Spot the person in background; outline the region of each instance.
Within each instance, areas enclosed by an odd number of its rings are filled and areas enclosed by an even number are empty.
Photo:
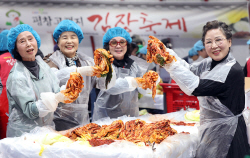
[[[95,64],[93,58],[87,56],[87,55],[78,52],[78,47],[84,37],[83,33],[79,25],[77,25],[74,21],[68,20],[62,20],[55,29],[53,35],[54,40],[56,41],[59,48],[59,50],[57,50],[53,53],[45,56],[44,61],[49,65],[56,75],[60,82],[60,86],[65,85],[67,81],[70,77],[70,72],[78,72],[82,75],[84,82],[84,86],[77,100],[72,103],[62,106],[59,105],[55,112],[54,121],[56,126],[56,130],[59,131],[66,130],[78,126],[82,126],[90,122],[89,118],[88,109],[89,96],[91,91],[94,86],[99,89],[106,90],[105,81],[106,77],[97,78],[96,76],[92,76],[93,71],[94,71],[93,67]],[[107,87],[107,90],[114,85],[111,84],[115,83],[115,73],[112,73],[113,77]]]
[[[138,47],[138,51],[136,52],[136,56],[137,56],[140,50],[145,44],[144,40],[138,35],[134,34],[131,38],[132,38],[132,42],[136,44]]]
[[[60,49],[57,44],[55,44],[53,49],[53,53],[54,52],[58,50],[60,50]]]
[[[249,57],[245,60],[247,61],[243,69],[245,77],[250,77],[250,57]],[[249,41],[248,39],[247,44],[249,47],[249,51],[250,49],[250,40]]]
[[[9,106],[8,101],[6,88],[6,84],[9,74],[9,73],[16,61],[16,60],[12,58],[10,53],[8,52],[7,43],[7,38],[8,30],[5,30],[1,32],[0,37],[0,76],[2,87],[2,92],[0,95],[0,135],[0,139],[6,138],[7,125],[8,121],[8,116],[5,114],[9,113]]]
[[[145,46],[141,48],[139,52],[138,57],[143,59],[146,60],[147,48],[147,46]]]
[[[40,55],[36,55],[41,44],[40,36],[36,33],[30,25],[22,24],[10,29],[7,37],[8,41],[8,50],[13,58],[17,61],[16,62],[10,72],[6,84],[8,101],[9,103],[9,116],[7,128],[7,137],[12,137],[21,136],[24,132],[29,132],[33,129],[38,126],[49,126],[54,129],[54,125],[53,121],[54,113],[59,103],[67,99],[62,93],[60,93],[59,81],[48,65],[43,61]]]
[[[125,115],[133,117],[133,116],[137,117],[139,114],[139,109],[138,104],[135,103],[138,101],[138,91],[143,94],[147,93],[143,89],[139,88],[139,86],[134,78],[143,76],[143,74],[136,62],[129,57],[131,54],[131,47],[130,47],[132,40],[128,32],[124,29],[120,27],[115,27],[108,30],[103,37],[103,47],[113,55],[114,59],[112,66],[116,75],[117,79],[115,85],[110,89],[105,91],[101,90],[98,95],[95,104],[93,117],[93,121],[95,121],[107,117],[112,118],[116,118]]]
[[[142,47],[139,52],[138,57],[143,59],[146,60],[147,49],[147,45],[143,47]],[[154,63],[150,63],[149,67],[148,65],[148,70],[151,70],[156,71],[156,64]]]
[[[188,54],[189,55],[183,58],[186,62],[190,64],[197,60],[199,58],[199,54],[198,53],[193,46],[189,51]]]
[[[194,45],[194,49],[198,52],[199,56],[203,58],[200,60],[207,58],[208,56],[207,52],[206,51],[202,41],[200,40],[198,40]]]
[[[3,88],[2,81],[1,80],[1,76],[0,79],[0,95],[1,95]],[[3,30],[1,33],[2,35],[6,35],[7,36],[9,30]],[[0,55],[4,53],[5,52],[0,52]],[[6,44],[7,44],[7,43],[6,42]]]
[[[204,44],[206,51],[210,58],[206,58],[199,62],[190,65],[183,60],[179,58],[173,50],[169,50],[171,55],[174,55],[177,60],[165,66],[164,67],[179,86],[187,95],[193,95],[198,97],[200,108],[200,121],[199,134],[200,140],[196,152],[196,158],[210,157],[213,158],[223,157],[232,158],[242,158],[249,153],[250,148],[248,142],[246,124],[242,112],[245,107],[244,75],[244,74],[240,65],[233,56],[230,51],[232,44],[232,35],[230,27],[225,22],[214,21],[210,21],[206,23],[203,28],[202,41]]]
[[[131,51],[131,55],[137,56],[136,53],[138,52],[139,48],[137,44],[133,42],[131,42],[131,46],[132,50]]]
[[[160,41],[168,48],[172,49],[172,45],[171,40],[170,38],[165,38]]]

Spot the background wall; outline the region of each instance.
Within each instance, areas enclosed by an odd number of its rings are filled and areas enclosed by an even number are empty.
[[[169,13],[174,17],[173,13],[177,10],[183,11],[191,14],[195,10],[204,9],[204,13],[201,15],[192,15],[199,19],[204,20],[204,18],[214,18],[212,17],[204,17],[210,15],[212,11],[216,10],[220,11],[223,9],[229,10],[229,11],[239,5],[243,5],[243,9],[247,10],[248,6],[246,1],[240,0],[231,0],[203,2],[204,1],[198,0],[174,1],[168,0],[159,2],[159,0],[144,1],[118,0],[95,1],[85,0],[86,1],[78,0],[71,0],[73,1],[65,0],[61,1],[53,0],[35,1],[35,3],[28,0],[17,0],[19,1],[11,0],[2,0],[0,3],[0,10],[7,9],[8,10],[18,8],[22,8],[22,18],[27,19],[24,15],[25,11],[31,8],[43,8],[43,10],[50,8],[50,10],[56,10],[65,11],[65,15],[80,15],[79,10],[81,14],[88,13],[88,10],[95,12],[92,14],[99,14],[105,17],[107,11],[112,12],[112,11],[116,12],[120,10],[123,10],[127,12],[148,11],[152,13],[158,12],[170,17]],[[193,32],[194,36],[193,37],[183,36],[170,36],[174,51],[181,57],[187,56],[188,52],[196,41],[200,39],[200,35],[201,29],[205,22],[201,24],[197,25],[197,23],[190,21],[191,16],[186,19],[188,27],[192,27],[196,28],[197,32]],[[249,55],[248,45],[246,43],[250,36],[247,36],[242,38],[233,38],[232,51],[233,54],[239,63],[244,66],[246,59]],[[35,29],[40,35],[42,43],[40,48],[45,55],[53,52],[54,42],[53,44],[52,33],[55,27],[56,26],[52,26],[51,30]],[[94,23],[85,25],[82,32],[88,31],[84,35],[84,38],[79,47],[79,53],[84,53],[93,57],[93,51],[89,31],[85,29],[89,27],[93,28]],[[156,34],[148,32],[141,36],[147,44],[148,39],[148,34],[153,35],[160,39],[166,38],[170,32],[158,29]],[[102,38],[105,32],[99,33],[98,33],[93,36],[95,49],[102,48]],[[249,24],[246,26],[241,23],[240,26],[249,32]],[[0,24],[0,31],[6,28],[3,21]],[[6,11],[0,14],[0,19],[4,19]],[[240,10],[232,15],[231,19],[241,12]],[[138,33],[136,31],[132,31],[131,36]],[[218,14],[216,18],[221,18]]]

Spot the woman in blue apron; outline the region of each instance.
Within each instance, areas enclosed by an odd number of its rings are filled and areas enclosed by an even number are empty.
[[[172,50],[168,51],[177,58],[177,62],[173,62],[164,67],[170,74],[171,76],[185,93],[189,95],[193,95],[198,97],[200,105],[200,122],[199,131],[200,141],[197,149],[196,156],[198,158],[242,158],[249,153],[250,148],[247,140],[246,125],[242,113],[245,106],[244,75],[243,71],[240,65],[233,56],[230,50],[232,43],[232,34],[228,25],[223,22],[213,21],[207,22],[203,29],[202,40],[209,57],[200,62],[189,65],[181,60]]]
[[[104,49],[110,51],[114,58],[114,62],[113,62],[112,66],[115,71],[117,77],[116,82],[114,86],[108,90],[100,91],[98,95],[95,103],[93,117],[93,121],[95,121],[105,117],[114,118],[125,115],[130,116],[135,116],[135,117],[139,115],[139,109],[138,104],[135,103],[138,101],[138,90],[145,95],[146,91],[140,88],[136,82],[134,78],[143,76],[143,73],[141,69],[138,65],[134,60],[130,58],[131,53],[130,49],[131,49],[130,43],[131,45],[132,40],[129,33],[124,29],[119,27],[115,27],[108,30],[103,37],[103,43]],[[146,67],[146,65],[143,66]]]
[[[40,38],[36,31],[34,31],[32,27],[26,24],[22,24],[10,29],[7,39],[8,39],[8,49],[11,54],[13,58],[17,60],[10,72],[9,75],[6,86],[7,88],[7,95],[9,103],[9,116],[7,130],[7,137],[12,137],[19,136],[26,132],[28,132],[38,126],[49,126],[54,128],[53,117],[53,113],[56,109],[59,102],[63,102],[65,96],[61,93],[57,93],[60,92],[59,81],[50,68],[42,59],[37,53],[40,46],[41,42]]]

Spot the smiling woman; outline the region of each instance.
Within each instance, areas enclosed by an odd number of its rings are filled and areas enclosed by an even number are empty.
[[[137,103],[138,99],[138,92],[146,94],[146,91],[141,88],[143,84],[138,84],[135,78],[141,78],[143,75],[142,71],[134,60],[130,58],[131,52],[131,44],[132,40],[129,33],[124,29],[120,27],[115,27],[108,30],[103,37],[103,47],[112,54],[114,58],[113,67],[116,74],[117,78],[115,85],[111,89],[107,90],[100,91],[96,100],[94,109],[93,118],[94,121],[101,119],[105,117],[116,118],[125,115],[131,116],[135,116],[135,117],[139,115],[139,108]]]
[[[57,77],[60,81],[60,85],[65,85],[67,81],[70,77],[70,73],[76,71],[80,73],[83,78],[84,83],[84,87],[77,100],[72,103],[65,105],[61,106],[56,110],[55,115],[54,121],[56,125],[56,130],[66,130],[74,127],[80,125],[84,125],[89,123],[88,108],[89,95],[91,91],[94,87],[100,89],[106,89],[106,85],[105,83],[106,77],[102,77],[98,78],[92,74],[94,71],[93,66],[95,65],[94,60],[83,53],[78,53],[78,47],[84,37],[80,26],[73,21],[69,20],[62,20],[55,29],[53,35],[54,40],[56,41],[59,48],[59,50],[57,50],[53,53],[46,56],[44,60],[51,68],[55,73]],[[109,89],[116,78],[114,73],[111,80],[107,86]],[[109,70],[113,72],[115,71]]]
[[[71,31],[65,31],[67,32],[63,32],[60,36],[58,42],[58,46],[61,51],[62,51],[65,56],[69,58],[73,58],[76,54],[77,50],[78,50],[79,40],[76,34],[77,33],[75,33]]]
[[[6,86],[7,88],[7,93],[9,104],[9,117],[7,129],[7,137],[12,137],[19,136],[26,132],[28,132],[33,129],[37,126],[50,126],[54,128],[53,118],[53,114],[58,105],[59,102],[62,102],[59,91],[60,89],[58,80],[47,64],[42,60],[40,56],[36,56],[41,43],[40,38],[36,31],[34,31],[32,27],[26,24],[22,24],[10,29],[7,36],[8,42],[8,49],[14,59],[18,59],[9,74]],[[41,97],[48,94],[48,97]]]
[[[216,157],[231,158],[238,158],[243,157],[248,154],[250,150],[247,137],[247,133],[245,121],[242,113],[245,107],[244,75],[242,68],[233,56],[230,50],[232,43],[232,35],[230,27],[226,23],[217,21],[208,21],[204,26],[203,29],[202,41],[205,46],[206,51],[210,57],[204,59],[200,62],[194,63],[189,65],[183,61],[171,50],[173,55],[177,58],[177,60],[164,67],[179,86],[186,94],[197,96],[199,100],[200,112],[200,120],[199,135],[200,143],[198,144],[195,157],[200,158],[207,157],[212,158]]]
[[[223,31],[220,30],[222,29],[214,29],[207,31],[207,35],[206,33],[204,44],[205,42],[205,48],[208,55],[216,61],[219,61],[223,59],[228,53],[232,43],[231,44],[231,39],[227,39]]]
[[[28,31],[25,31],[21,33],[17,36],[16,49],[16,50],[20,55],[21,56],[23,61],[35,61],[35,55],[36,55],[38,50],[37,43],[37,42],[35,38],[32,34],[32,33]]]

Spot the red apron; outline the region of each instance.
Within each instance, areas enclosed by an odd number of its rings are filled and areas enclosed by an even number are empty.
[[[8,115],[7,117],[6,113],[9,113],[9,109],[7,95],[6,84],[9,74],[10,71],[14,65],[16,61],[16,60],[12,58],[10,53],[9,52],[3,53],[5,54],[0,55],[0,76],[3,87],[2,93],[0,96],[0,138],[2,139],[6,137],[6,133],[8,120]]]
[[[5,114],[9,112],[8,107],[9,109],[8,102],[6,87],[5,86],[2,91],[2,94],[0,96],[0,137],[1,139],[6,138],[7,125],[8,121],[8,116]]]

